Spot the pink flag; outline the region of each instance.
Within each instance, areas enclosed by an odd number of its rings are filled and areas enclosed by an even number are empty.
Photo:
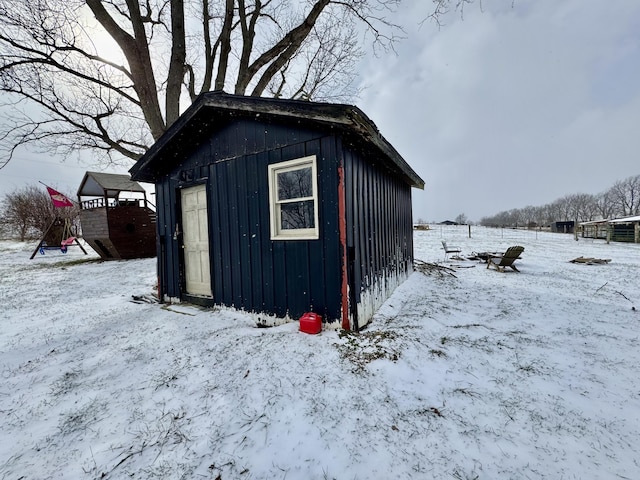
[[[73,207],[73,203],[66,196],[55,190],[47,186],[46,187],[55,208]]]

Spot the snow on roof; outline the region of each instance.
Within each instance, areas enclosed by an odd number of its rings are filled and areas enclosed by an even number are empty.
[[[635,215],[637,216],[633,216],[615,219],[609,221],[609,223],[623,223],[640,222],[640,215]]]
[[[640,222],[640,214],[635,216],[623,217],[623,218],[596,220],[594,221],[582,222],[578,225],[586,226],[587,225],[594,225],[612,223],[625,223]]]
[[[601,220],[589,221],[585,222],[581,222],[578,224],[582,226],[587,225],[592,225],[605,224],[609,222],[609,220],[603,219]]]

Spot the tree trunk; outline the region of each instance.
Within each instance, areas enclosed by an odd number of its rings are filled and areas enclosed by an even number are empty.
[[[86,0],[87,4],[94,14],[98,21],[118,44],[126,57],[130,70],[130,74],[140,103],[140,107],[154,139],[157,140],[165,130],[165,125],[159,103],[157,90],[143,21],[141,17],[139,4],[137,0],[126,0],[129,11],[131,25],[134,33],[133,37],[119,26],[107,11],[100,0]]]
[[[218,71],[215,83],[215,90],[224,90],[225,82],[227,71],[229,55],[231,51],[231,41],[232,23],[234,15],[234,0],[226,0],[225,14],[223,26],[220,35],[220,56],[218,66]]]
[[[308,37],[310,31],[316,24],[317,20],[331,0],[317,0],[307,16],[303,22],[295,28],[288,32],[278,43],[258,57],[252,64],[248,66],[244,72],[240,70],[236,86],[235,93],[244,94],[249,84],[262,68],[271,63],[261,77],[251,95],[260,96],[269,82],[278,71],[298,50],[303,41]]]
[[[171,27],[172,43],[171,56],[167,80],[166,101],[166,127],[170,126],[180,115],[180,97],[185,70],[186,50],[185,33],[184,0],[171,0]]]

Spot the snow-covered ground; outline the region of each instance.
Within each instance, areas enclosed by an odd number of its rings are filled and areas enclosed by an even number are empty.
[[[33,245],[0,241],[0,479],[181,479],[637,479],[640,473],[640,245],[574,240],[571,235],[473,228],[469,239],[467,227],[436,227],[415,234],[416,259],[455,266],[455,277],[414,273],[383,306],[368,329],[358,335],[329,330],[315,336],[299,333],[294,323],[272,328],[256,328],[249,316],[239,312],[131,301],[133,296],[150,296],[156,279],[155,259],[105,262],[90,261],[76,249],[28,260]],[[503,250],[517,244],[525,246],[519,272],[500,273],[472,260],[443,262],[442,239],[462,247],[463,253]],[[612,259],[608,265],[582,265],[567,262],[579,256]]]

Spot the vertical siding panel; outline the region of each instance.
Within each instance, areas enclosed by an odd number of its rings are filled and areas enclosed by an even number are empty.
[[[394,227],[394,218],[397,213],[397,206],[394,198],[396,193],[395,186],[389,181],[388,188],[388,208],[389,212],[387,216],[387,238],[388,246],[387,250],[388,260],[392,266],[395,262],[396,249],[395,247],[396,233]]]
[[[239,297],[239,305],[244,309],[250,311],[252,308],[252,276],[254,275],[250,252],[249,203],[249,197],[248,180],[251,175],[250,164],[248,157],[244,157],[231,162],[236,164],[234,177],[237,179],[237,217],[239,254],[237,267],[238,269],[240,288],[238,293]]]
[[[165,179],[160,182],[156,183],[155,188],[156,220],[156,226],[158,238],[158,244],[160,248],[158,252],[157,263],[160,301],[164,296],[168,294],[168,281],[170,277],[168,270],[167,256],[171,239],[167,237],[167,216],[170,210],[163,208],[164,198],[164,191]]]
[[[251,128],[250,124],[245,121],[240,121],[232,125],[234,134],[232,140],[231,149],[230,147],[232,157],[237,157],[246,156],[249,152],[247,140],[247,130]]]
[[[383,230],[381,234],[382,249],[385,269],[388,270],[391,266],[391,258],[390,247],[391,243],[389,237],[391,229],[390,226],[390,218],[389,211],[390,213],[389,191],[390,191],[389,182],[385,181],[382,186],[381,194],[383,198],[381,207],[382,213]]]
[[[220,218],[219,228],[220,238],[221,260],[219,268],[221,271],[221,301],[226,305],[233,305],[233,288],[231,276],[231,249],[228,226],[229,224],[229,210],[228,206],[229,188],[227,170],[227,162],[218,163],[216,181],[217,181],[219,205],[218,211]]]
[[[350,182],[352,190],[352,197],[346,199],[347,203],[351,205],[352,215],[352,223],[349,229],[352,235],[353,241],[352,245],[353,249],[353,265],[354,275],[353,282],[349,284],[355,286],[353,295],[357,295],[361,287],[360,248],[360,239],[359,230],[356,226],[360,223],[360,218],[358,206],[360,192],[358,186],[358,165],[351,151],[349,151],[344,154],[349,159],[351,180]]]
[[[377,187],[378,173],[376,169],[371,169],[369,172],[370,180],[371,178],[370,185],[371,200],[370,209],[372,218],[371,225],[371,233],[372,259],[372,272],[376,278],[379,276],[380,270],[379,243],[378,238],[379,233],[378,224],[378,217],[379,211],[377,201]]]
[[[267,149],[271,151],[279,149],[285,147],[287,144],[287,129],[281,126],[272,124],[267,124],[269,125],[265,125],[265,129],[267,142]]]
[[[370,283],[375,282],[376,270],[375,239],[375,205],[374,200],[375,192],[373,187],[374,179],[374,172],[369,164],[366,164],[367,194],[367,201],[368,205],[366,210],[368,219],[368,245],[369,249],[368,262],[368,267],[370,279]],[[369,158],[366,160],[370,161],[373,159]]]
[[[399,202],[400,202],[398,220],[399,244],[400,245],[402,258],[398,262],[402,269],[404,269],[406,264],[407,258],[407,244],[406,231],[404,223],[406,216],[407,211],[405,202],[405,198],[404,193],[400,187],[400,185],[396,183],[396,188],[398,192]]]
[[[171,213],[170,202],[168,198],[168,178],[166,177],[156,184],[156,222],[158,234],[163,244],[162,251],[164,254],[164,259],[159,255],[158,260],[159,278],[162,290],[160,295],[176,296],[174,279],[178,276],[174,275],[176,267],[172,264],[174,256],[173,254],[172,225],[170,218]]]
[[[297,144],[295,145],[289,145],[281,149],[282,155],[282,161],[290,160],[306,156],[306,149],[304,144]]]
[[[330,241],[334,228],[331,221],[333,215],[332,184],[331,173],[332,169],[331,160],[335,150],[331,149],[333,137],[326,137],[320,141],[310,142],[306,147],[307,155],[316,155],[317,172],[318,204],[319,239],[309,242],[307,273],[309,285],[309,296],[308,300],[310,309],[326,317],[326,290],[332,289],[335,282],[330,273],[334,270],[333,265],[334,259],[327,252],[326,246]]]
[[[368,193],[368,204],[369,226],[369,232],[368,236],[369,240],[369,270],[372,283],[377,281],[377,271],[376,244],[375,217],[376,212],[375,209],[375,189],[374,185],[375,177],[375,170],[371,169],[369,165],[367,165]]]
[[[217,179],[220,174],[219,164],[211,164],[209,170],[209,193],[211,200],[211,208],[209,215],[210,250],[211,254],[210,260],[212,267],[212,286],[214,301],[219,302],[224,302],[223,287],[224,282],[222,271],[222,245],[220,217],[220,211],[224,207],[221,202],[225,199],[220,197],[218,183]]]
[[[367,287],[366,270],[366,237],[365,216],[364,214],[366,199],[364,188],[363,170],[360,158],[354,156],[354,169],[356,177],[356,202],[355,206],[357,210],[357,218],[356,233],[358,237],[356,259],[356,266],[360,273],[360,288],[357,289],[355,297],[356,301],[360,301],[360,294],[363,289]]]
[[[370,186],[370,201],[371,223],[371,232],[370,236],[371,240],[371,269],[376,282],[378,281],[379,271],[378,240],[378,231],[376,221],[378,212],[377,207],[377,194],[376,189],[377,171],[375,168],[369,170]]]
[[[392,216],[391,223],[393,234],[392,240],[393,239],[394,250],[392,253],[393,270],[394,274],[398,274],[398,266],[402,259],[403,252],[402,241],[402,233],[399,229],[399,224],[398,219],[404,215],[404,207],[400,201],[400,192],[396,183],[390,178],[390,187],[392,190],[392,197],[395,210],[395,215]]]
[[[346,210],[347,232],[347,245],[353,248],[354,242],[354,202],[355,196],[353,168],[353,162],[350,153],[343,151],[342,154],[345,178],[345,190]]]
[[[167,218],[169,233],[171,240],[169,251],[171,256],[169,265],[171,270],[172,278],[171,286],[173,291],[171,297],[181,298],[181,284],[182,280],[181,263],[181,252],[179,246],[179,240],[173,240],[173,235],[178,219],[178,215],[182,215],[178,212],[179,204],[176,197],[178,192],[176,184],[168,178],[167,180],[165,194],[165,205],[172,210]]]
[[[251,155],[257,153],[258,149],[258,142],[259,136],[257,133],[257,129],[255,124],[250,124],[247,122],[242,122],[246,124],[244,129],[242,133],[244,137],[239,140],[244,142],[245,150],[247,155]]]
[[[375,227],[374,236],[375,268],[378,276],[380,276],[384,269],[383,254],[382,245],[383,247],[382,239],[383,231],[381,221],[381,203],[380,190],[384,182],[379,170],[373,171],[375,180],[373,185],[374,201],[374,223]]]
[[[286,306],[287,302],[286,277],[287,269],[287,262],[284,241],[273,241],[269,239],[269,243],[271,247],[273,263],[273,281],[272,285],[273,293],[273,310],[277,316],[282,317],[287,314],[287,310]],[[282,150],[274,150],[269,153],[269,164],[276,163],[287,158],[282,156]],[[268,196],[268,184],[265,188]],[[267,213],[267,224],[269,222]]]
[[[258,207],[258,218],[256,227],[259,250],[258,258],[261,264],[262,271],[261,284],[260,288],[261,294],[261,302],[260,309],[267,311],[274,311],[275,307],[274,289],[274,265],[273,246],[270,237],[269,197],[268,188],[267,173],[269,160],[269,154],[266,152],[262,152],[257,155],[256,160],[257,173],[256,178],[257,183]]]
[[[359,225],[363,224],[360,208],[360,201],[362,193],[359,184],[359,163],[350,151],[349,155],[352,171],[352,181],[353,197],[348,200],[352,202],[353,218],[353,222],[351,230],[353,234],[353,271],[354,275],[353,284],[353,292],[350,297],[355,302],[359,301],[360,297],[360,293],[363,286],[362,269],[362,246],[361,239],[362,237]]]
[[[358,168],[358,205],[359,223],[357,227],[359,231],[361,249],[360,250],[360,264],[362,284],[362,289],[366,289],[369,285],[368,272],[368,256],[367,252],[368,242],[367,213],[367,201],[366,178],[366,174],[362,160],[358,155],[356,157]],[[357,299],[360,300],[360,295]]]
[[[230,157],[231,151],[231,145],[233,144],[230,133],[229,129],[228,127],[220,130],[217,136],[218,142],[218,154],[220,159],[226,159]]]
[[[400,214],[399,219],[399,227],[401,239],[400,241],[402,246],[403,252],[402,267],[406,268],[408,257],[408,242],[406,225],[407,215],[408,212],[404,193],[398,184],[398,188],[402,204],[401,216]]]
[[[287,310],[286,306],[288,297],[286,287],[286,277],[287,269],[285,247],[284,242],[280,241],[281,242],[272,242],[273,256],[273,285],[274,311],[277,316],[282,317],[287,314]]]
[[[260,311],[263,307],[263,290],[270,288],[263,280],[263,265],[262,244],[262,233],[260,228],[262,221],[260,214],[260,206],[266,204],[267,200],[261,197],[259,191],[259,183],[266,178],[266,170],[264,175],[259,175],[259,165],[257,157],[254,154],[246,158],[247,186],[247,202],[248,216],[247,220],[248,224],[247,230],[249,250],[249,257],[248,261],[249,269],[251,290],[250,307],[247,307],[252,311]],[[267,257],[265,254],[265,261]]]
[[[287,296],[288,312],[292,319],[297,319],[309,309],[309,241],[285,241],[280,243],[284,244],[286,259],[286,265],[285,280]]]
[[[384,272],[389,268],[386,260],[386,246],[385,237],[387,228],[386,227],[385,218],[386,214],[385,209],[384,196],[383,192],[386,187],[386,180],[383,174],[379,174],[379,184],[377,189],[378,195],[378,204],[379,232],[378,236],[380,267]]]
[[[242,307],[242,270],[241,245],[241,239],[239,233],[239,227],[238,184],[240,180],[238,173],[238,160],[234,160],[225,162],[227,177],[227,190],[226,194],[227,204],[222,207],[226,211],[227,217],[226,221],[222,226],[226,231],[230,255],[228,265],[227,282],[231,284],[232,305],[238,308]]]
[[[347,242],[347,259],[348,263],[347,268],[348,276],[347,280],[350,287],[349,298],[349,314],[352,315],[355,307],[355,298],[356,292],[359,292],[361,286],[356,254],[358,253],[357,242],[356,225],[357,213],[355,204],[357,196],[355,187],[354,162],[351,152],[342,147],[340,150],[343,161],[345,181],[346,226]]]
[[[342,304],[342,277],[344,256],[345,252],[340,240],[340,232],[339,181],[338,168],[343,156],[343,149],[339,138],[333,135],[324,139],[322,144],[325,172],[324,177],[325,181],[324,196],[323,200],[325,204],[324,209],[326,217],[324,224],[326,228],[324,235],[323,255],[325,259],[324,282],[323,292],[325,305],[327,305],[327,316],[332,320],[341,320]]]
[[[365,250],[364,254],[365,274],[367,281],[367,287],[370,287],[372,282],[372,263],[373,259],[372,246],[371,218],[370,177],[370,173],[363,161],[363,184],[364,192],[362,209],[363,207],[364,220]]]
[[[405,220],[406,230],[407,228],[406,235],[408,242],[409,267],[412,271],[413,269],[414,252],[413,247],[413,217],[412,210],[411,191],[411,187],[405,189],[405,197],[406,211],[407,217]]]
[[[393,264],[396,260],[396,234],[394,230],[394,219],[398,206],[396,203],[395,198],[396,189],[394,184],[390,183],[388,188],[389,194],[388,203],[389,201],[388,227],[389,231],[388,236],[389,247],[388,248],[389,261]]]
[[[370,254],[369,259],[369,270],[373,283],[377,274],[376,242],[375,215],[376,214],[375,207],[375,190],[374,186],[375,176],[375,170],[373,170],[368,166],[367,170],[368,190],[368,202],[369,228],[369,234],[368,234]]]
[[[329,203],[332,207],[332,214],[327,211],[329,218],[326,222],[330,226],[324,247],[325,257],[330,259],[327,265],[325,273],[326,282],[325,293],[325,303],[329,311],[327,313],[330,319],[342,320],[343,293],[343,273],[348,271],[348,256],[348,250],[343,250],[349,242],[345,239],[346,245],[341,245],[340,230],[344,227],[347,234],[347,224],[341,225],[342,220],[346,223],[346,219],[340,219],[340,206],[341,196],[344,197],[343,193],[339,192],[339,188],[345,188],[340,186],[338,168],[343,163],[344,149],[340,137],[333,135],[326,139],[324,156],[327,168],[326,180],[327,184],[326,193]],[[346,208],[346,198],[341,198],[345,204],[343,208]],[[343,183],[345,173],[343,168]],[[347,273],[346,282],[349,278]]]

